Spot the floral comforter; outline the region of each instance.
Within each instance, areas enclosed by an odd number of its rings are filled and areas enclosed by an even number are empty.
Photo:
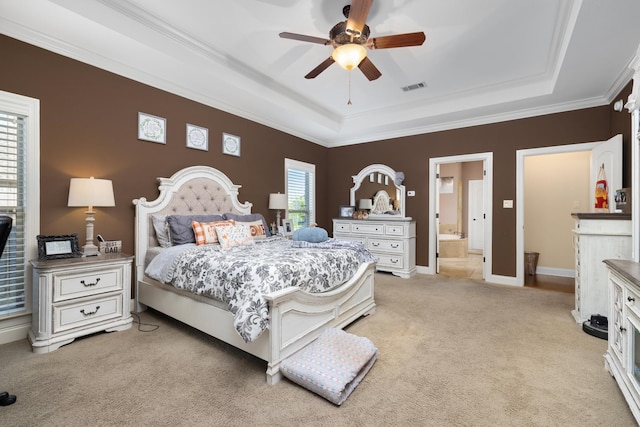
[[[225,302],[234,316],[234,327],[245,342],[254,341],[269,325],[268,305],[264,295],[292,286],[311,293],[324,292],[339,286],[350,279],[362,263],[375,261],[375,257],[359,243],[330,239],[324,243],[312,244],[275,237],[260,241],[256,241],[254,245],[240,246],[225,250],[216,245],[196,246],[192,244],[168,248],[151,261],[146,270],[147,275],[164,283]]]

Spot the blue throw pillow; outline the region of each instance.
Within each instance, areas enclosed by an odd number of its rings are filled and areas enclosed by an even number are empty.
[[[326,241],[328,238],[328,233],[325,229],[318,227],[308,227],[295,230],[293,234],[293,241],[304,241],[312,243],[320,243]]]

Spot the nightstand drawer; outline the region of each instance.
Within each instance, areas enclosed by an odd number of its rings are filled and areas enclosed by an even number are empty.
[[[55,302],[92,295],[120,290],[124,287],[121,276],[122,267],[115,267],[110,269],[98,269],[80,272],[62,273],[57,273],[53,275],[54,289],[53,301]]]
[[[404,264],[404,260],[403,256],[399,256],[380,254],[377,253],[375,254],[378,259],[377,266],[385,267],[403,268]]]
[[[368,240],[368,249],[372,251],[382,251],[399,253],[403,253],[403,244],[401,240],[393,240],[373,239],[374,238]]]
[[[93,299],[89,301],[85,300],[77,303],[65,305],[53,305],[53,333],[84,326],[122,316],[122,293],[119,294]]]

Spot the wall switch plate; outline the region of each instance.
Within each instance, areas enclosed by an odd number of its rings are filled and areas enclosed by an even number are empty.
[[[503,200],[503,208],[513,208],[513,200]]]
[[[410,197],[411,197],[415,196],[415,192],[414,190],[410,190],[407,192],[407,196]]]

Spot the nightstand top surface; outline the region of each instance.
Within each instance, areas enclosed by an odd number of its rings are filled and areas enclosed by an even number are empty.
[[[84,257],[78,257],[58,259],[48,260],[40,260],[34,259],[29,261],[32,266],[36,268],[42,268],[64,266],[75,266],[97,264],[112,261],[119,261],[132,260],[135,256],[124,253],[110,253],[108,254],[101,254],[96,256]]]

